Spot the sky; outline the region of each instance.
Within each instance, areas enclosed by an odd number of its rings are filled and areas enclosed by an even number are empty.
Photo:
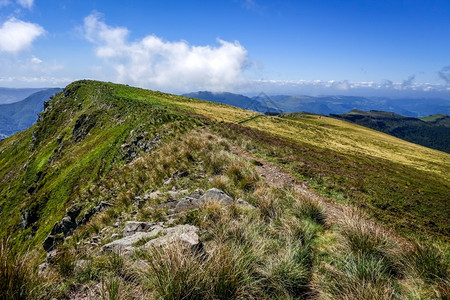
[[[0,0],[0,87],[63,87],[73,81],[86,78],[122,83],[165,92],[182,93],[201,90],[237,92],[247,94],[263,92],[274,94],[328,94],[382,96],[450,97],[450,0],[303,0],[289,1],[248,0],[186,1],[162,0],[107,1],[51,0]]]

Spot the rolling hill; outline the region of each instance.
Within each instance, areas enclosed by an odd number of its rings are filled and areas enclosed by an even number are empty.
[[[43,298],[96,299],[100,298],[193,299],[259,299],[263,298],[308,299],[351,299],[446,298],[449,290],[449,265],[448,260],[450,169],[449,154],[416,145],[376,131],[336,119],[310,114],[280,118],[221,104],[110,83],[83,80],[72,83],[50,100],[34,126],[0,142],[0,292],[8,298]]]
[[[36,92],[30,95],[23,100],[8,104],[0,104],[0,139],[1,139],[28,128],[37,120],[38,114],[44,109],[44,102],[62,89],[56,88],[51,89],[47,89]]]
[[[331,114],[331,117],[343,120],[374,129],[417,144],[450,153],[450,116],[439,114],[421,118],[407,117],[393,113],[380,111],[372,111],[366,112],[357,110],[353,110],[348,113],[339,115]]]

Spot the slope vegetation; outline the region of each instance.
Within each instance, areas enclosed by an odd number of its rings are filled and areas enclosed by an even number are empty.
[[[314,116],[280,118],[267,116],[225,105],[115,84],[92,81],[79,81],[71,84],[51,100],[34,126],[0,142],[0,234],[3,239],[0,249],[0,294],[6,298],[143,299],[384,299],[449,297],[448,232],[449,154],[418,146],[368,129],[334,119]],[[47,254],[41,247],[45,239]]]

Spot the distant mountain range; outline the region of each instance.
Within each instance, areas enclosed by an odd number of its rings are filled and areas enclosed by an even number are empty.
[[[270,112],[289,112],[306,111],[311,113],[327,115],[332,114],[342,114],[354,109],[367,111],[371,110],[388,111],[406,116],[417,117],[439,114],[450,114],[450,99],[395,99],[376,97],[334,96],[298,96],[280,95],[268,96],[263,93],[255,97],[248,97],[243,95],[230,93],[217,93],[203,91],[185,94],[183,96],[227,104],[263,113]]]
[[[409,117],[396,114],[391,112],[377,111],[372,110],[368,112],[357,110],[353,110],[348,113],[342,114],[330,114],[331,117],[360,125],[395,136],[404,140],[435,149],[450,153],[450,118],[448,115],[438,114],[420,118]]]
[[[50,88],[52,89],[47,89],[36,92],[30,95],[21,101],[7,104],[0,104],[0,140],[14,134],[15,133],[27,129],[37,120],[37,116],[43,109],[44,105],[44,101],[48,100],[51,96],[62,90],[58,88]],[[22,93],[22,91],[15,95],[15,97],[19,97],[17,95]]]
[[[7,104],[17,102],[22,100],[34,93],[44,90],[49,89],[47,88],[10,88],[0,87],[0,105],[3,104]]]

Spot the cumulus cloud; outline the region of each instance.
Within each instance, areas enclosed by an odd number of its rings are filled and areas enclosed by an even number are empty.
[[[173,42],[166,41],[154,35],[149,35],[139,40],[132,42],[128,41],[129,32],[127,28],[109,26],[102,21],[99,14],[95,13],[84,18],[84,34],[86,39],[95,45],[95,53],[97,57],[104,59],[107,67],[112,67],[115,74],[114,80],[150,88],[182,92],[203,89],[218,91],[231,89],[243,80],[242,73],[246,67],[247,59],[247,50],[236,41],[232,42],[218,40],[218,46],[194,46],[185,41]]]
[[[446,66],[442,68],[441,71],[438,72],[439,77],[445,81],[447,83],[445,84],[450,84],[450,66]]]
[[[17,0],[17,3],[23,7],[26,8],[31,9],[31,8],[33,5],[34,0]]]
[[[19,20],[15,18],[11,18],[4,22],[0,28],[0,51],[13,53],[17,53],[29,47],[35,39],[45,33],[44,29],[38,24],[30,23]]]

